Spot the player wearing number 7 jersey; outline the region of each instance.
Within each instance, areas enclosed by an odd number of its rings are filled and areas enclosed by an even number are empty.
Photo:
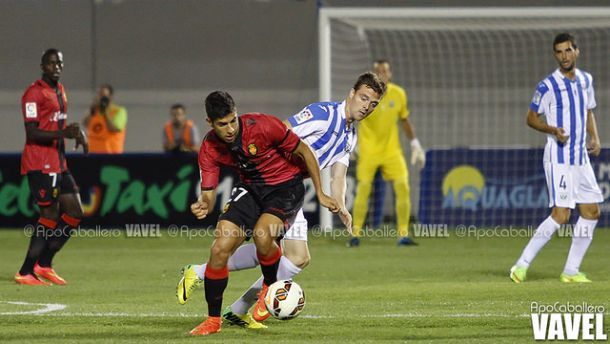
[[[558,228],[569,221],[570,209],[574,209],[577,203],[580,215],[574,229],[571,247],[563,272],[560,276],[561,282],[591,282],[579,269],[585,254],[592,240],[593,233],[600,214],[599,203],[603,202],[603,197],[590,164],[589,155],[597,156],[600,152],[600,144],[593,109],[596,105],[592,75],[575,67],[579,52],[574,36],[568,33],[563,33],[556,36],[553,43],[554,56],[560,67],[538,84],[527,116],[527,122],[530,127],[547,134],[547,142],[544,153],[544,166],[552,211],[550,216],[540,224],[518,261],[510,270],[510,278],[518,284],[525,280],[528,267],[542,247],[547,243]],[[546,122],[539,118],[544,115]]]
[[[331,171],[331,194],[339,203],[339,214],[344,225],[349,229],[351,228],[351,216],[345,206],[345,179],[349,162],[349,156],[356,143],[356,132],[355,123],[367,117],[375,108],[386,89],[385,83],[372,73],[361,74],[344,102],[324,102],[310,104],[301,111],[287,120],[286,124],[298,137],[310,146],[318,160],[320,168],[330,167]],[[308,225],[301,208],[294,222],[286,232],[282,241],[284,255],[280,260],[277,279],[290,279],[301,271],[309,262],[310,257],[307,242]],[[270,316],[257,294],[265,294],[262,277],[252,285],[239,300],[224,312],[223,317],[232,324],[253,329],[264,327],[247,314],[249,308],[258,301],[253,311],[253,318],[261,322]],[[186,303],[191,294],[203,281],[209,263],[201,265],[187,265],[183,271],[184,275],[178,284],[177,291],[178,300],[182,304]],[[253,244],[240,246],[229,259],[228,266],[231,271],[255,268],[259,263]],[[236,188],[232,197],[238,197],[241,191]]]
[[[208,124],[213,128],[203,140],[198,157],[201,175],[201,194],[196,202],[191,205],[191,210],[198,219],[203,219],[214,206],[221,165],[237,170],[240,175],[239,191],[225,206],[217,224],[214,241],[210,249],[210,258],[204,273],[206,299],[208,306],[208,318],[189,333],[193,335],[207,335],[221,331],[221,312],[223,292],[228,283],[229,270],[227,264],[229,256],[249,237],[253,238],[264,279],[264,285],[268,286],[276,281],[281,251],[272,234],[274,230],[292,223],[303,202],[304,192],[301,167],[292,160],[294,154],[302,159],[313,182],[320,204],[334,212],[338,210],[337,202],[322,192],[317,159],[305,144],[278,119],[269,115],[250,113],[238,116],[233,98],[226,92],[216,90],[206,97],[205,104]]]

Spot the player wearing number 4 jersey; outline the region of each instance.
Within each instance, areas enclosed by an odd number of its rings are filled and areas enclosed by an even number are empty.
[[[268,115],[249,113],[238,117],[232,97],[227,92],[217,91],[207,96],[205,103],[208,122],[213,128],[204,139],[199,154],[202,194],[191,207],[193,214],[200,219],[206,217],[209,209],[213,209],[221,166],[237,169],[241,177],[236,192],[225,206],[217,225],[208,263],[201,278],[205,281],[205,296],[208,306],[208,318],[189,333],[193,335],[207,335],[221,331],[221,312],[223,292],[228,283],[229,270],[227,266],[228,258],[248,237],[252,237],[256,246],[255,255],[259,261],[264,278],[264,285],[268,286],[276,281],[281,250],[274,240],[273,230],[292,224],[303,202],[304,192],[301,168],[292,160],[301,157],[313,182],[320,204],[335,212],[339,209],[336,202],[322,191],[317,160],[307,146],[277,118]],[[185,294],[189,291],[184,287],[180,292]]]
[[[365,73],[360,76],[344,102],[325,102],[311,104],[287,120],[287,126],[299,137],[308,144],[314,152],[321,168],[331,167],[331,194],[339,203],[339,215],[346,228],[351,229],[351,216],[345,206],[346,175],[349,162],[349,156],[356,144],[356,136],[355,123],[367,117],[375,108],[385,91],[385,84],[373,73]],[[296,220],[286,232],[282,241],[284,255],[280,261],[277,275],[277,279],[290,279],[301,271],[309,262],[310,256],[307,243],[307,223],[301,208],[298,212]],[[253,318],[259,321],[267,319],[269,315],[261,299],[257,297],[263,286],[263,278],[253,284],[245,294],[223,313],[223,317],[232,324],[250,328],[260,328],[264,326],[253,320],[247,313],[250,307],[257,302],[252,313]],[[186,266],[183,271],[184,275],[177,287],[179,303],[185,303],[193,290],[203,281],[207,264]],[[230,270],[239,270],[252,268],[259,264],[254,245],[250,244],[239,247],[229,259],[228,266]],[[233,197],[238,197],[241,193],[239,188],[236,188]]]
[[[600,152],[600,144],[593,110],[596,105],[592,75],[575,67],[579,52],[574,36],[568,33],[563,33],[556,36],[553,45],[554,54],[559,68],[538,84],[528,113],[527,123],[531,127],[548,135],[544,153],[544,166],[552,211],[550,216],[540,224],[518,261],[510,270],[510,279],[519,284],[526,279],[527,269],[541,248],[547,243],[558,228],[569,221],[570,209],[574,209],[577,204],[580,215],[574,229],[572,243],[563,272],[560,276],[561,282],[591,282],[579,269],[585,254],[592,241],[592,236],[600,214],[599,203],[603,202],[603,197],[590,164],[589,155],[597,156]],[[546,123],[539,118],[544,115]]]

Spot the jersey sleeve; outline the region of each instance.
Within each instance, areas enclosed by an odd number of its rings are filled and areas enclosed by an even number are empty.
[[[400,100],[400,104],[401,106],[399,115],[400,119],[407,119],[410,113],[410,112],[408,108],[408,97],[406,91],[403,90],[403,92],[401,92]]]
[[[270,140],[273,146],[284,152],[288,153],[292,153],[297,147],[300,141],[300,139],[293,131],[289,129],[277,118],[273,116],[266,116],[265,130],[265,134],[266,138]]]
[[[549,88],[544,82],[540,82],[536,88],[529,108],[533,111],[539,114],[545,114],[549,111],[546,110],[549,109],[550,95]]]
[[[593,77],[588,73],[586,73],[585,76],[586,80],[587,94],[587,110],[591,110],[595,108],[596,106],[595,94],[593,84]]]
[[[288,122],[291,124],[292,130],[297,136],[303,139],[320,131],[325,132],[328,126],[327,122],[330,116],[328,107],[317,104],[310,104],[298,113],[288,118]]]
[[[220,167],[217,161],[211,153],[213,151],[209,149],[209,145],[204,141],[200,149],[198,159],[201,181],[201,190],[211,190],[215,189],[219,182],[220,171]]]
[[[25,93],[22,98],[22,114],[25,122],[36,122],[40,121],[40,95],[38,91],[34,88],[30,88]]]

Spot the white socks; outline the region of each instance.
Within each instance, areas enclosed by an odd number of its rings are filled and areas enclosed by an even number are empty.
[[[596,220],[590,220],[579,217],[573,232],[572,242],[568,257],[564,269],[563,273],[571,276],[579,273],[580,265],[592,241],[593,233],[598,221]]]
[[[262,288],[263,281],[263,277],[261,276],[240,298],[231,305],[232,312],[239,315],[246,314],[252,305],[256,303],[258,298],[258,294]],[[282,256],[280,260],[277,276],[278,280],[290,279],[302,271],[303,270],[292,263],[289,259],[284,256]]]
[[[555,232],[559,229],[560,225],[550,216],[542,222],[537,229],[533,236],[530,240],[516,264],[517,266],[522,267],[528,268],[530,264],[536,256],[540,250],[552,237]]]

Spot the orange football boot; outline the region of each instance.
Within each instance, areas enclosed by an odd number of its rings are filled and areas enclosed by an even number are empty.
[[[22,275],[18,272],[17,272],[14,277],[16,283],[24,285],[33,285],[48,286],[51,284],[49,283],[41,280],[37,278],[34,274],[30,274]]]
[[[215,317],[209,316],[206,320],[192,330],[190,331],[190,335],[194,335],[203,336],[213,334],[221,331],[222,317]]]
[[[269,318],[271,314],[268,311],[265,304],[265,297],[268,290],[268,286],[263,283],[263,289],[259,292],[258,297],[257,303],[256,303],[252,312],[252,316],[257,322],[262,322]]]
[[[37,264],[39,263],[36,263],[34,267],[34,273],[40,277],[41,277],[49,281],[54,284],[59,285],[64,285],[68,283],[61,277],[56,273],[52,267],[42,267]]]

